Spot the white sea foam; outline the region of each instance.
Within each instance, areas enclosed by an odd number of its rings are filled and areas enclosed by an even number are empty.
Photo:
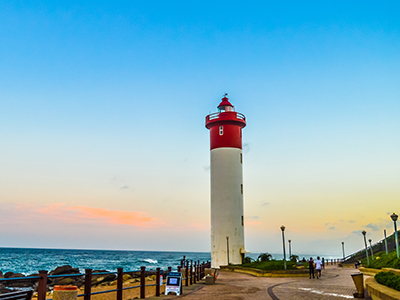
[[[149,259],[144,259],[141,261],[153,264],[157,264],[159,262],[157,260]]]

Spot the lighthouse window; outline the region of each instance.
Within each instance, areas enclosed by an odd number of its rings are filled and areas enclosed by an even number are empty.
[[[240,153],[240,162],[242,165],[242,153]]]
[[[223,126],[220,126],[219,129],[219,135],[223,135]]]
[[[244,225],[244,218],[245,217],[241,216],[241,223],[243,227]]]
[[[241,194],[243,194],[243,184],[241,184]]]

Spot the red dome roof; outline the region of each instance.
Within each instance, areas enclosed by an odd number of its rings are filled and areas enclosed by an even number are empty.
[[[221,107],[222,106],[229,106],[233,107],[233,105],[227,100],[229,100],[225,95],[222,99],[221,103],[219,104],[217,108]]]

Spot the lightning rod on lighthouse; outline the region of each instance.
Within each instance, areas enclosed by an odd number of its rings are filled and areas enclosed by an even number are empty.
[[[206,117],[206,128],[210,130],[210,162],[211,196],[211,263],[213,268],[218,268],[222,265],[235,264],[241,264],[245,253],[244,236],[243,195],[243,183],[242,166],[243,162],[242,151],[242,130],[246,125],[246,120],[244,115],[235,111],[233,106],[225,94],[221,102],[218,106],[218,112],[210,114]]]

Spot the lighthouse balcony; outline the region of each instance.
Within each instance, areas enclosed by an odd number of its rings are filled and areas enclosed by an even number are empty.
[[[242,128],[246,126],[246,120],[244,115],[240,113],[232,111],[227,111],[229,112],[219,112],[211,114],[207,116],[206,117],[206,128],[210,129],[211,127],[224,124],[233,124],[241,127]]]
[[[207,121],[217,119],[237,119],[245,121],[245,117],[243,114],[236,112],[216,112],[218,113],[213,113],[207,116],[206,119]]]

